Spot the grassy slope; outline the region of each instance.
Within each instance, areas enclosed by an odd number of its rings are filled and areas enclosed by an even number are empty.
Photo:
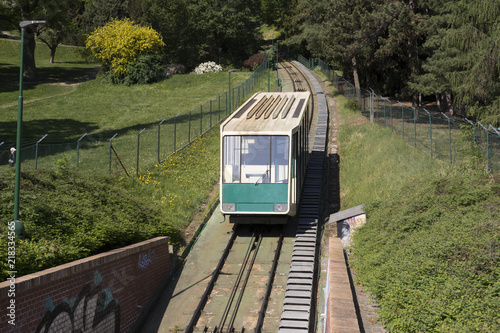
[[[339,136],[341,160],[342,208],[348,208],[358,204],[367,204],[367,224],[355,232],[351,259],[357,273],[357,279],[373,293],[381,307],[380,318],[391,332],[464,332],[469,331],[500,332],[500,175],[485,175],[480,171],[473,171],[472,164],[450,166],[429,160],[428,156],[410,147],[389,131],[370,124],[356,113],[342,108],[345,98],[338,96],[341,123]]]
[[[216,127],[179,153],[158,164],[151,166],[137,178],[106,177],[81,171],[77,172],[70,168],[64,158],[57,161],[57,166],[52,171],[42,170],[36,172],[23,169],[21,188],[20,215],[28,235],[25,241],[18,241],[16,245],[16,268],[19,276],[103,251],[160,235],[169,235],[174,246],[183,246],[182,235],[179,231],[186,227],[208,197],[218,179],[219,171],[219,131]],[[78,127],[61,128],[61,124],[88,122],[94,124],[94,131],[143,126],[144,122],[156,121],[167,112],[174,114],[193,107],[227,89],[227,73],[198,75],[179,75],[155,85],[128,87],[105,85],[92,81],[70,88],[58,85],[62,90],[54,90],[55,85],[48,83],[38,84],[28,97],[25,119],[31,117],[43,125],[62,118],[58,126],[54,126],[53,132],[63,137],[74,137]],[[0,218],[4,221],[12,221],[14,170],[6,167],[0,170]],[[11,97],[12,92],[2,91],[0,95],[0,115],[16,119],[11,113],[18,107],[5,105]],[[7,250],[0,252],[0,281],[6,277]],[[0,226],[0,244],[7,244],[7,223]],[[234,85],[242,81],[251,73],[239,72],[232,75]],[[104,106],[120,105],[122,109],[110,115],[103,112]],[[12,130],[12,124],[0,117],[2,133]],[[262,78],[255,90],[267,90],[267,77]],[[1,67],[0,78],[7,78]],[[34,128],[27,134],[34,136]],[[31,111],[35,115],[26,115]]]

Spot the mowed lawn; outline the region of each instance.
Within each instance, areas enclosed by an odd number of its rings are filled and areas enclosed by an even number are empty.
[[[36,62],[40,78],[38,83],[25,82],[23,86],[24,104],[23,120],[24,128],[24,140],[32,142],[47,134],[52,142],[59,142],[78,139],[83,133],[94,133],[114,131],[124,134],[128,131],[155,125],[163,119],[169,119],[180,113],[186,112],[206,101],[220,94],[228,89],[228,72],[198,75],[191,74],[177,75],[158,83],[150,85],[124,86],[108,84],[101,81],[92,79],[98,71],[99,65],[86,63],[76,52],[78,48],[60,46],[57,51],[54,64],[48,63],[49,55],[48,48],[43,44],[37,44],[36,53]],[[15,138],[19,89],[19,69],[20,45],[18,41],[0,40],[0,136],[0,142],[14,142]],[[245,80],[252,73],[248,72],[236,72],[231,74],[231,85],[235,86]]]

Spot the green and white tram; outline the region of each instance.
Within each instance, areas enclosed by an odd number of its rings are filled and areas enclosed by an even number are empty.
[[[220,192],[222,213],[229,216],[232,223],[256,223],[252,216],[263,216],[259,223],[286,223],[286,217],[295,215],[305,173],[309,152],[308,139],[312,112],[310,92],[289,92],[285,93],[257,93],[231,115],[221,126],[221,185]]]

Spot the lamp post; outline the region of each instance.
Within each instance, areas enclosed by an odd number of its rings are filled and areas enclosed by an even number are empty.
[[[21,142],[23,102],[23,80],[24,36],[25,28],[31,25],[38,24],[43,24],[47,21],[22,21],[19,25],[21,29],[21,50],[20,69],[19,86],[18,109],[17,129],[16,146],[16,156],[15,179],[14,209],[14,214],[15,232],[18,237],[24,238],[24,228],[22,223],[19,219],[19,203],[20,181],[21,159]]]
[[[232,114],[231,113],[231,105],[232,107],[231,100],[231,82],[230,78],[231,76],[231,72],[239,71],[239,69],[232,69],[228,70],[228,84],[229,88],[228,93],[229,93],[228,98],[228,105],[229,103],[228,110],[228,115]]]

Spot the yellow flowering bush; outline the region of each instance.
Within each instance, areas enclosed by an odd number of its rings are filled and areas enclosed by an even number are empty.
[[[86,48],[90,50],[96,58],[100,59],[104,65],[112,69],[114,74],[124,74],[131,63],[137,60],[139,55],[156,53],[160,52],[165,45],[159,33],[150,27],[143,27],[136,24],[131,20],[127,18],[122,20],[114,19],[104,26],[97,29],[88,36],[86,42]]]

